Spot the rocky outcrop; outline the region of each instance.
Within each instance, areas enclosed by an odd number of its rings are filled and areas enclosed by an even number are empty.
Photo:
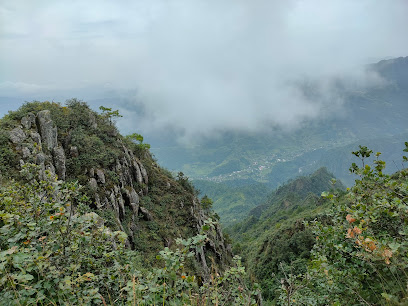
[[[96,173],[98,180],[101,184],[105,184],[106,180],[105,182],[105,176],[103,170],[99,169],[98,170],[97,168]]]
[[[42,110],[36,115],[32,113],[29,113],[20,120],[21,126],[15,128],[9,132],[10,141],[15,145],[16,150],[21,152],[22,162],[33,162],[40,166],[41,170],[41,175],[45,175],[45,170],[49,170],[52,175],[57,175],[59,179],[65,180],[66,174],[66,159],[63,147],[58,145],[58,131],[51,118],[50,112],[47,110]],[[44,149],[41,145],[44,144]]]
[[[204,279],[209,280],[210,276],[210,271],[208,267],[208,262],[206,254],[210,253],[213,255],[211,261],[216,263],[220,267],[229,265],[232,257],[232,253],[231,248],[226,242],[222,233],[220,225],[216,223],[212,225],[212,229],[207,233],[208,237],[205,245],[198,248],[196,255],[196,259],[201,265],[202,270]],[[201,207],[200,202],[195,198],[191,207],[190,213],[195,220],[198,232],[203,227],[208,219],[208,215]]]
[[[42,141],[46,147],[51,153],[54,147],[56,147],[58,143],[57,140],[58,135],[57,133],[57,129],[54,125],[52,120],[51,119],[50,111],[48,110],[42,110],[44,111],[40,111],[37,115],[37,119],[39,127],[39,131],[41,136]]]
[[[142,207],[140,207],[140,211],[144,217],[145,220],[148,221],[152,221],[153,219],[152,215],[151,214],[146,208]]]
[[[54,166],[55,164],[56,173],[60,179],[65,180],[66,172],[66,165],[65,167],[66,160],[64,150],[62,147],[54,147],[53,150]]]
[[[89,184],[91,188],[91,190],[96,191],[98,187],[97,182],[95,178],[91,177],[89,180]],[[99,200],[99,197],[98,198]]]
[[[31,132],[30,135],[30,136],[35,143],[36,144],[40,146],[41,146],[42,142],[41,141],[41,137],[39,133],[35,132]]]
[[[23,142],[26,138],[27,137],[23,130],[21,128],[17,127],[18,128],[15,128],[9,132],[9,136],[11,141],[15,144],[19,144]]]
[[[36,116],[32,113],[29,113],[21,119],[21,124],[26,130],[31,129],[32,126],[36,126],[35,125]]]
[[[129,238],[128,245],[133,248],[137,248],[138,244],[137,237],[150,231],[149,238],[161,236],[163,244],[168,246],[179,237],[187,238],[196,235],[209,217],[208,212],[202,209],[199,201],[192,190],[185,190],[179,182],[162,174],[161,170],[147,153],[138,158],[135,154],[136,150],[132,151],[120,137],[112,140],[109,144],[117,150],[112,159],[107,166],[97,162],[79,169],[74,177],[67,170],[67,165],[73,165],[81,160],[83,148],[73,141],[75,134],[73,130],[65,130],[58,135],[58,130],[51,117],[50,111],[44,110],[35,114],[29,113],[21,119],[19,126],[9,131],[10,144],[18,152],[21,165],[28,162],[33,162],[40,166],[41,175],[45,176],[47,170],[61,180],[78,179],[80,176],[95,209],[106,211],[111,216],[110,224],[127,233]],[[209,278],[211,261],[209,255],[220,265],[228,263],[231,253],[224,240],[221,230],[218,225],[214,225],[214,230],[208,234],[209,238],[205,245],[199,247],[196,253],[196,260],[200,265],[204,280]],[[98,128],[97,118],[90,111],[89,122],[85,125],[87,129],[94,129]],[[94,136],[92,131],[89,139]],[[173,197],[178,197],[176,202]],[[104,127],[102,123],[99,128]]]

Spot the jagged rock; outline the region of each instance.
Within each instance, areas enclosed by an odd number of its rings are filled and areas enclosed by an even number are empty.
[[[129,191],[129,195],[130,203],[132,203],[139,204],[140,200],[138,195],[134,189],[132,188],[130,192]]]
[[[36,159],[35,161],[37,165],[44,165],[44,163],[46,159],[45,155],[43,153],[39,153],[36,155]]]
[[[118,215],[118,219],[117,219],[120,224],[121,217],[123,220],[123,212],[120,211],[120,208],[116,200],[116,197],[114,191],[112,191],[110,195],[110,203],[114,210],[116,214],[117,217]]]
[[[138,164],[135,159],[133,162],[133,175],[135,179],[138,183],[138,184],[142,184],[143,180],[142,174]]]
[[[128,163],[126,157],[124,157],[120,160],[122,161],[118,161],[115,167],[116,169],[120,169],[119,171],[117,170],[117,174],[119,175],[119,180],[121,184],[122,189],[123,188],[127,186],[133,187],[133,182],[132,177],[130,171],[131,168],[130,168]]]
[[[139,163],[141,172],[143,177],[144,182],[147,186],[148,182],[148,176],[147,172],[142,163]]]
[[[101,184],[105,184],[106,183],[105,178],[105,176],[103,170],[99,169],[98,170],[97,168],[96,173],[98,180]]]
[[[96,190],[97,188],[97,183],[96,179],[92,177],[92,178],[89,179],[89,184],[92,190]]]
[[[152,221],[153,219],[153,217],[149,211],[145,208],[140,206],[139,209],[142,214],[143,215],[145,220],[148,221]]]
[[[9,132],[9,137],[11,141],[15,144],[19,144],[23,142],[26,138],[26,134],[24,132],[21,128],[17,127],[18,128],[15,128]]]
[[[26,158],[30,156],[31,154],[30,150],[28,149],[30,148],[24,147],[22,148],[23,158]]]
[[[54,162],[56,170],[57,176],[58,174],[59,179],[65,180],[66,170],[65,164],[66,162],[65,153],[62,147],[55,147],[53,151]]]
[[[101,202],[101,205],[104,206],[109,206],[109,204],[110,204],[108,199],[107,199],[105,196]]]
[[[118,186],[116,184],[115,186],[114,184],[113,189],[116,194],[118,194],[120,190]]]
[[[129,190],[125,189],[124,196],[126,200],[128,200],[130,206],[131,206],[133,214],[133,218],[138,215],[140,198],[139,197],[135,190],[132,188]]]
[[[125,216],[125,212],[124,201],[122,197],[117,197],[117,202],[119,207],[120,215],[120,219],[123,220]]]
[[[79,154],[78,149],[76,146],[71,146],[70,149],[70,156],[73,157],[78,157]]]
[[[115,168],[116,172],[120,173],[122,168],[122,167],[118,158],[116,161],[116,164]]]
[[[30,136],[33,140],[34,142],[40,146],[41,146],[41,137],[39,133],[35,132],[31,132],[30,135]]]
[[[95,196],[95,203],[97,208],[100,209],[104,206],[101,204],[101,203],[99,195],[96,193]]]
[[[52,151],[53,148],[57,146],[57,128],[53,126],[53,121],[51,120],[50,111],[48,110],[44,110],[39,112],[38,112],[37,116],[40,134],[42,140],[49,151]]]
[[[29,113],[21,119],[21,123],[22,125],[25,129],[29,129],[33,126],[35,125],[35,115],[33,113]]]
[[[102,168],[103,162],[95,159],[95,163],[84,165],[82,169],[76,169],[75,175],[85,175],[89,177],[88,182],[91,191],[89,195],[94,195],[94,208],[107,210],[114,213],[115,217],[108,222],[117,221],[117,228],[128,231],[128,243],[133,249],[137,243],[138,231],[144,230],[151,231],[150,224],[146,224],[147,221],[167,222],[163,220],[154,219],[153,212],[139,205],[144,205],[140,197],[148,194],[148,183],[152,186],[151,196],[152,204],[163,205],[159,202],[162,194],[173,194],[172,189],[177,183],[171,179],[160,175],[156,176],[160,169],[151,159],[151,157],[147,152],[145,157],[138,156],[126,147],[120,137],[114,143],[114,150],[118,157],[113,164],[106,168]],[[58,144],[57,129],[51,119],[50,111],[38,112],[37,117],[32,114],[27,114],[21,121],[22,127],[17,128],[10,132],[10,144],[22,158],[21,165],[33,158],[41,168],[40,175],[46,177],[45,170],[48,169],[53,174],[57,173],[60,179],[65,179],[68,172],[66,165],[67,161],[75,159],[80,153],[73,137],[75,129],[66,131],[64,126],[64,132]],[[173,222],[181,216],[185,219],[185,226],[187,226],[198,234],[209,213],[202,210],[198,201],[193,194],[182,195],[174,194],[175,198],[174,202],[179,208],[174,210],[173,201],[170,207],[160,207],[163,212],[171,211],[169,222]],[[210,240],[196,252],[199,265],[202,266],[203,278],[208,280],[209,274],[208,262],[210,257],[214,257],[216,262],[222,265],[228,260],[231,253],[231,246],[226,244],[219,226],[216,226],[216,231],[208,235]],[[174,239],[184,231],[176,232],[171,230],[160,233],[163,243],[167,246],[171,246]],[[89,113],[89,121],[88,128],[97,128],[95,115]],[[98,217],[89,215],[90,220]],[[171,224],[170,226],[180,226],[184,225]],[[116,130],[112,128],[113,134],[116,134]],[[115,175],[109,175],[111,170]],[[145,204],[149,209],[155,206],[149,206]],[[148,173],[146,169],[153,169]],[[163,177],[164,181],[158,181]]]

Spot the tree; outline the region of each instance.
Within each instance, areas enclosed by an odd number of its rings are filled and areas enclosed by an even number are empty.
[[[101,106],[98,108],[102,111],[102,115],[106,118],[112,123],[112,118],[116,118],[123,117],[123,116],[119,114],[119,110],[112,110],[112,108],[108,108],[103,106]]]
[[[201,199],[201,205],[203,209],[210,209],[212,207],[213,201],[213,200],[206,195]]]

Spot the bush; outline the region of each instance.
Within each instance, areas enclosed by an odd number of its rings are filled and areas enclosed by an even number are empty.
[[[408,301],[408,242],[406,238],[408,234],[408,173],[407,168],[393,175],[384,174],[385,163],[379,159],[380,153],[376,153],[376,159],[372,166],[365,164],[366,160],[373,152],[365,147],[361,148],[353,154],[361,159],[362,167],[357,166],[354,162],[350,170],[360,177],[344,197],[337,194],[327,193],[321,194],[332,201],[332,207],[328,214],[327,222],[316,221],[311,224],[316,238],[316,243],[312,252],[312,260],[305,275],[288,274],[281,292],[281,301],[295,301],[300,304],[308,304],[311,300],[315,304],[322,305],[333,304],[337,305],[346,304],[405,305]]]
[[[199,277],[189,274],[186,268],[188,260],[193,258],[196,250],[202,248],[208,239],[205,230],[213,230],[215,224],[210,220],[206,221],[200,234],[187,240],[177,239],[178,248],[172,250],[165,248],[157,257],[159,268],[146,270],[141,267],[142,258],[139,253],[126,248],[127,235],[120,231],[112,231],[104,226],[103,219],[88,208],[88,199],[80,194],[81,187],[76,182],[66,183],[57,180],[48,172],[40,172],[38,166],[26,163],[21,170],[26,180],[22,183],[12,182],[0,190],[0,299],[4,305],[15,304],[31,305],[44,304],[66,304],[79,305],[102,304],[119,305],[128,304],[149,305],[163,303],[174,305],[206,305],[217,304],[251,305],[256,303],[255,298],[259,291],[250,291],[241,280],[245,272],[238,258],[235,259],[235,266],[230,268],[222,275],[213,272],[210,283],[199,286]]]
[[[66,302],[72,304],[88,304],[92,302],[101,302],[103,296],[114,295],[119,296],[120,283],[114,279],[123,279],[123,273],[127,272],[124,263],[129,260],[126,255],[125,243],[127,236],[122,232],[113,232],[103,226],[103,220],[96,214],[87,210],[86,197],[81,197],[77,183],[64,183],[57,181],[48,173],[42,179],[37,166],[28,164],[21,169],[27,180],[24,184],[14,182],[0,191],[0,230],[1,234],[0,241],[1,250],[0,255],[0,298],[9,303],[34,304]]]

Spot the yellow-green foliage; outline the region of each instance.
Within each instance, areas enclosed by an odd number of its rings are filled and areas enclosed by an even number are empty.
[[[384,174],[385,163],[379,159],[380,153],[376,154],[376,159],[373,165],[364,164],[366,159],[373,153],[365,147],[360,147],[360,150],[352,153],[362,160],[362,167],[353,164],[350,170],[360,176],[355,185],[343,196],[334,193],[323,193],[323,196],[331,200],[332,208],[327,214],[329,218],[325,222],[317,221],[310,224],[315,236],[316,242],[312,252],[312,257],[306,273],[302,275],[288,272],[281,290],[281,302],[286,304],[347,305],[367,304],[372,305],[406,305],[408,301],[408,273],[408,173],[406,169],[391,175]]]
[[[157,258],[159,267],[146,270],[141,268],[141,253],[125,248],[127,235],[120,231],[114,232],[104,225],[103,219],[94,212],[90,212],[86,203],[88,199],[80,194],[81,187],[75,182],[65,183],[58,181],[49,173],[44,174],[40,172],[38,166],[27,164],[21,169],[25,179],[22,183],[14,182],[0,188],[0,298],[2,305],[31,305],[46,304],[58,305],[62,304],[73,305],[107,304],[114,305],[151,305],[155,304],[184,305],[207,305],[216,304],[241,305],[251,305],[255,303],[256,291],[250,291],[241,280],[245,272],[237,257],[234,267],[228,269],[221,275],[214,273],[211,282],[199,286],[197,277],[188,274],[185,268],[186,259],[194,255],[193,251],[203,245],[208,239],[204,231],[190,239],[176,241],[181,246],[175,250],[165,248]],[[209,231],[214,225],[210,218],[203,227]]]

